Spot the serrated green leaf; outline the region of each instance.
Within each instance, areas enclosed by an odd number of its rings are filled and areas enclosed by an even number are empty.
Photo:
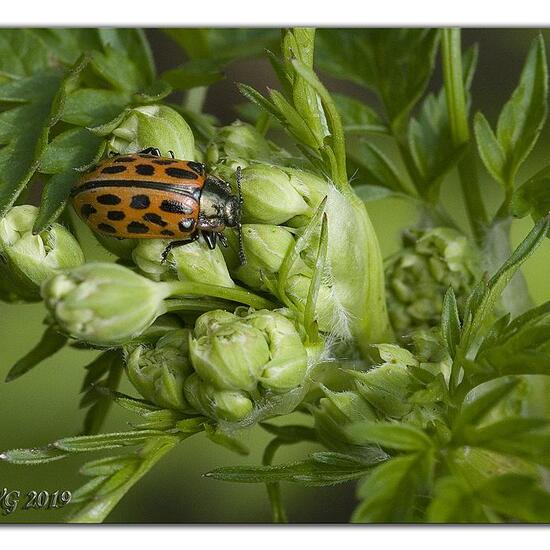
[[[436,29],[322,29],[318,31],[319,37],[316,52],[316,62],[319,67],[333,76],[354,82],[375,91],[382,101],[389,119],[395,125],[400,125],[426,88],[433,69],[438,40],[438,33]]]
[[[171,85],[167,82],[161,79],[157,79],[149,86],[135,94],[136,100],[140,103],[152,103],[159,102],[171,94],[173,90]]]
[[[11,381],[21,376],[38,365],[44,360],[52,356],[65,346],[67,340],[67,336],[61,334],[51,326],[48,326],[45,331],[41,339],[35,347],[30,350],[27,354],[16,362],[7,373],[5,380],[7,382]]]
[[[536,249],[543,241],[548,233],[550,225],[550,215],[539,221],[508,259],[488,282],[475,287],[468,301],[464,317],[464,324],[459,349],[460,353],[465,357],[473,343],[481,335],[484,326],[492,314],[496,303],[502,292],[523,263]]]
[[[346,432],[352,441],[357,444],[376,444],[386,448],[410,452],[421,451],[429,449],[433,444],[429,437],[420,429],[408,424],[402,423],[378,422],[367,421],[352,424],[346,428]]]
[[[129,105],[131,98],[130,92],[124,91],[103,89],[85,88],[79,88],[67,94],[61,120],[82,127],[95,126],[106,123],[114,118]]]
[[[50,446],[42,448],[20,449],[13,449],[1,452],[0,454],[0,459],[13,464],[32,465],[41,464],[56,461],[65,458],[68,453],[62,450]]]

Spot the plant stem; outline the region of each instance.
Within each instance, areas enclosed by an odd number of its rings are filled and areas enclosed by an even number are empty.
[[[266,483],[266,486],[272,510],[272,519],[273,523],[288,523],[287,516],[282,503],[280,485],[277,481],[270,483]],[[264,452],[262,460],[262,464],[267,466],[271,465],[275,454],[278,449],[283,443],[279,438],[274,438],[267,446]]]
[[[191,111],[197,113],[201,113],[205,102],[208,89],[206,86],[192,88],[188,91],[185,99],[184,106]]]
[[[241,287],[226,287],[215,285],[194,282],[172,281],[170,282],[158,283],[165,286],[167,292],[167,296],[207,296],[237,302],[251,306],[257,309],[275,309],[276,304]]]
[[[468,122],[468,111],[466,103],[462,65],[460,29],[455,28],[442,29],[442,57],[445,92],[452,140],[455,147],[467,147],[464,155],[458,164],[458,171],[464,200],[470,225],[478,245],[482,242],[484,234],[484,227],[489,223],[481,195],[477,171],[476,158],[470,142],[470,134]]]

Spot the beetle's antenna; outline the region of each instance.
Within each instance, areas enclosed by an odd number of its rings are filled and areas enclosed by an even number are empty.
[[[246,256],[244,251],[244,247],[242,233],[242,225],[241,220],[242,214],[243,200],[241,190],[241,185],[242,175],[241,168],[239,165],[236,170],[236,179],[238,195],[239,205],[239,210],[237,228],[239,244],[239,261],[241,265],[246,264]]]

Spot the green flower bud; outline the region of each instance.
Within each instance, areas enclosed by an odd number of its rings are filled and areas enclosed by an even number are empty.
[[[246,322],[263,333],[269,345],[270,360],[265,365],[260,380],[261,385],[265,388],[278,393],[289,391],[302,383],[307,367],[307,353],[299,334],[291,321],[279,313],[264,310],[251,313],[246,317]]]
[[[39,234],[34,235],[32,229],[38,214],[38,208],[30,205],[14,206],[0,221],[0,277],[4,291],[0,295],[4,299],[11,301],[21,299],[29,301],[38,301],[40,297],[40,286],[42,282],[61,269],[78,266],[84,262],[84,257],[81,249],[77,241],[67,229],[58,223],[54,223]]]
[[[255,389],[264,366],[269,360],[269,347],[262,332],[234,318],[231,322],[221,323],[208,334],[192,340],[190,348],[192,364],[202,379],[219,389],[230,389],[251,391]],[[202,316],[210,315],[210,311]]]
[[[191,360],[200,380],[218,390],[246,391],[254,398],[260,396],[260,388],[276,393],[284,393],[302,385],[306,371],[308,356],[299,333],[292,321],[283,314],[284,309],[278,312],[265,310],[255,311],[242,308],[234,314],[219,310],[208,312],[197,319],[193,338],[190,345]]]
[[[254,224],[244,224],[242,228],[243,244],[247,259],[246,264],[241,265],[238,258],[239,243],[234,232],[228,233],[230,247],[223,252],[233,275],[252,289],[267,291],[262,275],[270,275],[278,272],[285,257],[293,245],[294,241],[291,233],[284,227],[272,225]]]
[[[232,422],[241,420],[250,414],[253,409],[253,403],[244,391],[224,390],[219,390],[201,380],[197,373],[194,373],[185,380],[184,389],[185,396],[189,403],[198,411],[205,415],[213,418]]]
[[[183,384],[186,377],[193,371],[189,358],[188,344],[190,331],[185,329],[171,331],[159,339],[154,348],[140,346],[125,349],[128,378],[140,394],[146,399],[164,408],[182,410],[188,409],[189,407],[184,397]]]
[[[161,105],[148,105],[127,110],[126,114],[118,126],[112,132],[112,136],[109,143],[109,149],[121,154],[134,153],[149,147],[155,147],[159,148],[163,156],[169,156],[169,151],[173,152],[176,158],[187,160],[195,160],[195,145],[192,130],[182,116],[172,108]]]
[[[299,192],[292,184],[289,175],[279,167],[267,165],[252,165],[242,171],[242,194],[244,201],[243,221],[277,225],[282,224],[297,216],[308,216],[313,212]]]
[[[114,237],[94,231],[93,234],[94,236],[104,248],[117,257],[126,260],[132,260],[132,253],[135,248],[140,242],[138,239],[123,239]]]
[[[271,162],[272,154],[269,142],[265,138],[254,126],[237,120],[233,123],[220,129],[208,147],[206,155],[206,162],[212,166],[213,172],[224,179],[231,177],[239,166],[243,169],[250,165],[251,161],[262,162]]]
[[[152,324],[158,316],[165,312],[163,300],[170,292],[166,286],[151,281],[120,265],[105,263],[89,263],[60,273],[46,281],[42,286],[42,295],[47,305],[61,329],[69,335],[79,340],[101,346],[109,346],[123,344],[140,334]]]
[[[134,261],[141,271],[154,280],[165,280],[177,277],[181,281],[197,282],[227,287],[234,287],[235,285],[229,273],[220,246],[211,251],[205,241],[201,239],[174,249],[168,254],[166,261],[162,262],[162,254],[170,241],[158,239],[142,239],[134,249],[132,255]]]
[[[408,368],[410,366],[417,366],[418,362],[410,352],[398,346],[389,344],[380,344],[372,347],[378,352],[381,364],[366,372],[360,372],[354,373],[359,393],[371,406],[379,410],[387,417],[400,418],[411,412],[412,406],[408,399],[418,384]]]
[[[449,286],[453,288],[460,306],[462,306],[474,283],[478,272],[477,253],[466,237],[453,229],[441,227],[426,231],[420,230],[410,230],[405,233],[403,239],[404,249],[391,258],[386,268],[386,281],[390,319],[395,330],[402,334],[417,328],[429,328],[437,325],[440,318],[444,294]]]

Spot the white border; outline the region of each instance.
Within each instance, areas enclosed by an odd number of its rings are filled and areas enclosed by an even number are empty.
[[[162,3],[149,0],[116,0],[70,1],[62,2],[38,0],[5,0],[2,4],[1,26],[65,26],[70,25],[87,26],[110,25],[135,26],[287,26],[294,25],[341,26],[446,26],[453,25],[485,27],[490,26],[522,26],[539,27],[550,26],[550,5],[540,0],[485,2],[478,0],[391,0],[372,1],[350,0],[190,0],[184,1],[172,0]]]

